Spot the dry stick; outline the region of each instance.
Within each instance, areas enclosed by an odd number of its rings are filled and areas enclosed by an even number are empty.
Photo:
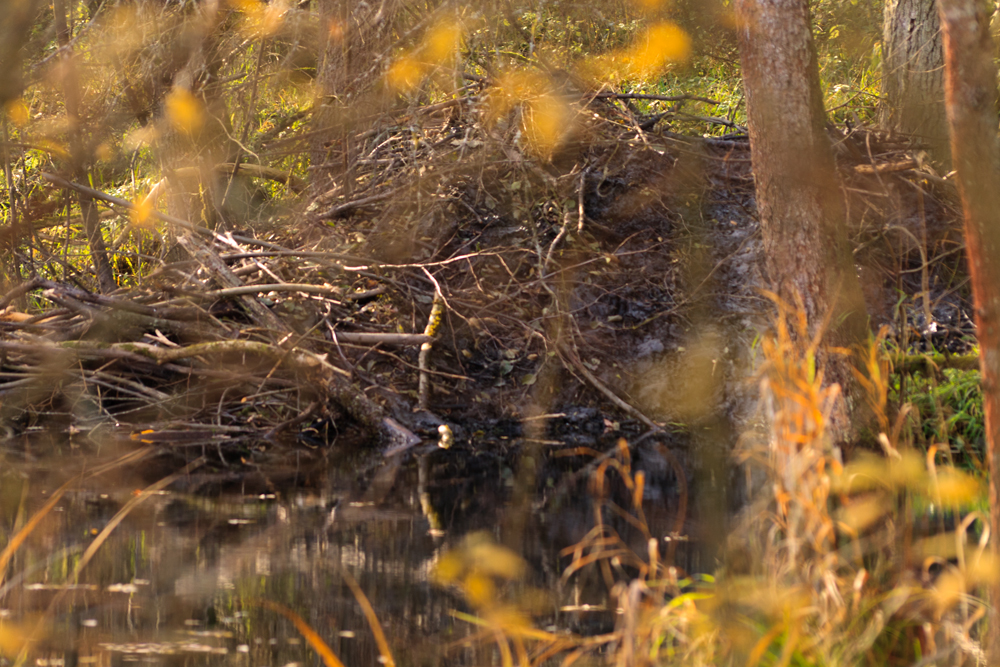
[[[859,164],[852,167],[853,171],[857,174],[862,175],[872,175],[904,171],[918,169],[919,165],[917,161],[911,158],[907,158],[900,161],[875,164]]]
[[[206,244],[193,234],[184,234],[178,237],[178,241],[185,250],[230,288],[243,287],[242,281],[236,276],[232,272],[222,259]],[[264,328],[273,339],[287,335],[290,331],[283,321],[256,299],[248,296],[242,296],[239,301],[248,311],[255,323]]]
[[[420,345],[433,342],[434,336],[426,333],[418,334],[369,333],[360,332],[356,333],[336,331],[337,342],[360,345],[374,345],[378,344],[399,345]]]
[[[636,408],[617,396],[614,392],[589,371],[580,360],[575,352],[561,342],[558,347],[561,356],[571,364],[591,385],[603,394],[618,408],[638,419],[648,427],[658,432],[663,430],[662,426],[649,418]]]
[[[681,101],[698,101],[718,106],[722,102],[708,98],[690,95],[669,96],[648,94],[604,92],[606,93],[599,93],[594,96],[595,99],[612,99],[635,100],[668,101],[668,102]]]
[[[248,295],[264,292],[293,292],[341,296],[341,292],[338,288],[322,285],[283,283],[276,283],[272,284],[262,284],[244,285],[206,292],[205,297],[224,297]]]
[[[38,278],[34,278],[18,286],[10,289],[0,300],[0,310],[4,309],[19,297],[29,292],[42,286],[46,282],[42,279]]]
[[[243,340],[228,340],[195,344],[187,347],[166,349],[143,343],[117,343],[111,345],[89,341],[69,341],[57,344],[49,342],[30,344],[0,341],[0,349],[31,354],[51,354],[55,352],[72,352],[82,357],[91,357],[138,362],[155,362],[172,371],[206,374],[211,371],[202,372],[174,365],[168,362],[204,355],[233,353],[260,355],[305,371],[320,371],[324,376],[326,392],[354,418],[369,428],[381,434],[386,441],[387,450],[400,451],[421,442],[419,438],[392,418],[386,416],[380,406],[346,381],[351,374],[326,362],[325,356],[302,350],[285,350],[266,343]]]
[[[322,213],[315,216],[316,220],[332,219],[358,208],[387,199],[395,194],[395,190],[382,193],[347,202],[335,206]]]
[[[167,319],[198,319],[206,314],[199,309],[192,307],[181,308],[173,307],[159,307],[146,305],[122,298],[103,295],[93,294],[79,288],[48,280],[32,281],[33,288],[41,288],[63,294],[76,300],[109,308],[152,317]]]
[[[300,349],[286,350],[267,343],[239,339],[198,343],[184,347],[164,348],[145,343],[131,342],[110,344],[96,343],[89,341],[68,341],[57,345],[41,344],[29,346],[36,349],[47,348],[69,350],[84,354],[89,353],[101,354],[119,352],[140,356],[160,364],[206,355],[233,354],[253,354],[272,359],[280,363],[286,363],[294,368],[304,370],[321,369],[331,376],[338,375],[350,377],[348,372],[328,363],[324,356]],[[0,349],[12,347],[10,343],[0,342]]]
[[[432,307],[423,335],[431,339],[421,344],[418,360],[420,372],[418,384],[418,408],[425,411],[429,409],[430,395],[429,361],[434,336],[441,323],[441,319],[443,307],[443,296],[438,283],[427,269],[422,269],[435,286],[435,294]]]
[[[126,308],[108,311],[99,310],[88,304],[76,294],[69,294],[57,289],[50,289],[43,292],[44,297],[55,303],[81,315],[95,323],[104,323],[119,331],[142,328],[167,331],[210,338],[221,338],[221,332],[213,328],[207,328],[200,322],[173,318],[156,315],[149,315]],[[66,330],[62,329],[59,333],[65,336]]]

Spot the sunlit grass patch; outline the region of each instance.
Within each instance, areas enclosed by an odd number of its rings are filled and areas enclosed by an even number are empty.
[[[918,441],[927,446],[935,443],[944,456],[965,468],[982,472],[985,468],[985,439],[982,391],[979,371],[947,368],[941,370],[937,378],[934,373],[908,373],[904,382],[901,376],[894,376],[892,396],[898,402],[909,402],[914,408],[912,419]]]

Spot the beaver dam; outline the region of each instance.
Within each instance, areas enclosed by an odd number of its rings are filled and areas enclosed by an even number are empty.
[[[405,665],[570,662],[628,649],[646,603],[682,598],[718,572],[751,570],[725,539],[761,482],[768,421],[757,400],[775,309],[765,295],[748,141],[738,125],[715,137],[677,135],[655,117],[636,117],[625,96],[605,93],[561,97],[578,119],[571,135],[540,160],[518,128],[516,113],[487,119],[488,82],[474,77],[451,102],[400,108],[350,138],[351,160],[329,146],[326,187],[306,189],[285,173],[229,163],[166,176],[157,186],[192,211],[211,199],[209,180],[229,195],[235,174],[247,195],[240,203],[218,197],[211,225],[158,211],[46,171],[19,235],[8,240],[34,276],[9,286],[2,300],[0,380],[3,473],[0,494],[0,654],[41,665],[132,662],[279,665],[393,662]],[[872,320],[899,352],[969,352],[973,335],[953,187],[904,142],[866,130],[832,129],[855,254]],[[105,210],[100,219],[122,230],[109,247],[115,290],[100,290],[83,234],[69,234],[59,203],[82,198]],[[302,138],[290,131],[274,137],[270,150],[293,151]],[[648,95],[645,100],[690,107],[706,100]],[[260,182],[287,188],[282,204],[266,200]]]

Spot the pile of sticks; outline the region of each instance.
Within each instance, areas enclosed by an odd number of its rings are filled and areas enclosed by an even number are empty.
[[[11,289],[0,301],[0,421],[10,438],[34,430],[74,436],[109,433],[159,445],[239,445],[280,440],[316,422],[335,423],[347,418],[387,449],[413,446],[419,439],[352,383],[351,366],[343,352],[329,360],[344,345],[430,346],[432,334],[338,330],[341,319],[350,319],[359,302],[375,300],[387,290],[387,284],[359,291],[347,286],[352,276],[378,283],[377,268],[344,265],[344,255],[284,248],[270,242],[214,232],[154,211],[153,215],[174,227],[188,259],[166,264],[142,279],[141,286],[101,295],[69,283],[35,278]],[[134,204],[47,173],[45,178],[56,186],[77,190],[122,209],[132,209]]]

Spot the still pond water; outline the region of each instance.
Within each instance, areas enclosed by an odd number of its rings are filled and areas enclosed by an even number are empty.
[[[324,664],[300,630],[273,603],[298,615],[348,667],[378,664],[381,653],[349,580],[355,581],[371,603],[398,665],[499,665],[497,645],[463,614],[477,614],[459,588],[440,585],[438,569],[442,556],[472,542],[493,544],[497,558],[515,552],[525,566],[517,582],[499,582],[498,597],[534,590],[533,625],[554,632],[599,633],[613,630],[616,622],[607,576],[628,578],[627,564],[590,565],[565,577],[574,556],[564,550],[595,533],[595,454],[616,451],[614,439],[584,447],[553,442],[529,447],[513,440],[470,449],[423,446],[387,463],[349,460],[301,463],[294,452],[261,470],[200,460],[178,475],[177,457],[121,446],[119,451],[44,457],[29,447],[0,453],[0,550],[19,533],[26,539],[11,554],[0,588],[0,663],[60,667],[92,664],[221,665],[275,667]],[[650,536],[680,545],[672,555],[681,571],[698,571],[698,552],[686,541],[690,519],[684,490],[691,480],[676,479],[677,461],[658,445],[634,450],[629,460],[631,476],[641,470],[645,489],[642,507]],[[624,519],[605,511],[606,534],[616,534],[642,555],[649,540]],[[629,508],[627,484],[605,467],[604,497]],[[541,462],[536,468],[524,465],[526,451]]]

